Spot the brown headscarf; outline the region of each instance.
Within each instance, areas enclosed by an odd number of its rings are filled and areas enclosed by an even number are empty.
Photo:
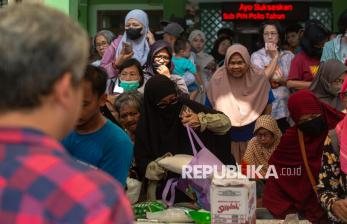
[[[215,72],[212,78],[207,92],[208,98],[214,109],[221,111],[230,118],[232,126],[240,127],[251,123],[257,119],[262,113],[267,105],[270,88],[269,82],[266,78],[263,70],[253,66],[250,61],[250,56],[247,48],[239,44],[234,44],[228,48],[225,59],[224,65]],[[240,54],[248,66],[248,72],[240,78],[235,78],[227,73],[226,67],[228,64],[231,56],[236,53]]]
[[[280,142],[281,137],[282,135],[281,131],[278,126],[276,120],[270,115],[262,115],[257,119],[254,132],[255,132],[261,128],[267,129],[269,131],[273,133],[274,139],[275,140],[273,144],[270,148],[266,148],[259,144],[255,136],[249,142],[247,146],[247,149],[243,159],[247,164],[258,165],[263,165],[263,166],[260,172],[264,177],[266,173],[268,166],[268,161],[274,151]]]
[[[338,94],[340,89],[333,90],[332,83],[347,71],[347,67],[342,63],[338,60],[332,59],[322,63],[319,65],[319,69],[313,81],[309,88],[319,99],[328,104],[334,108],[340,111],[345,109]]]

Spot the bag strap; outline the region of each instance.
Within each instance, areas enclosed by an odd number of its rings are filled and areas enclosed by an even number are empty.
[[[162,199],[168,206],[172,206],[174,204],[175,196],[175,189],[178,183],[178,179],[176,178],[171,178],[169,179],[168,179],[165,187],[162,193]],[[171,197],[168,201],[167,199],[167,196],[170,189]]]
[[[194,138],[201,148],[206,148],[205,146],[195,132],[192,128],[187,125],[186,126],[187,130],[190,141],[192,148],[194,156],[198,155],[197,154],[197,151],[195,146],[193,138],[194,137]],[[193,137],[191,136],[193,135]]]
[[[300,147],[300,149],[304,163],[305,167],[307,173],[312,186],[314,191],[317,193],[317,184],[315,178],[314,178],[308,163],[305,147],[304,139],[303,134],[301,131],[302,130],[297,130],[298,134],[299,141]]]

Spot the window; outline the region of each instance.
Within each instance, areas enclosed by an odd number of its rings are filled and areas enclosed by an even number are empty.
[[[124,21],[127,14],[130,10],[118,11],[105,10],[101,10],[97,12],[97,30],[107,29],[115,33],[116,34],[122,34],[124,30]],[[152,32],[153,32],[157,31],[161,29],[160,22],[163,18],[163,12],[160,10],[145,10],[147,14],[148,14],[150,27]]]

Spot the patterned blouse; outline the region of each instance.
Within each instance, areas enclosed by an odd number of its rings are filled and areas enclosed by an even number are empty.
[[[326,209],[328,213],[329,219],[334,223],[342,223],[342,221],[332,213],[332,206],[334,202],[340,199],[344,199],[346,195],[346,175],[340,171],[340,166],[339,151],[338,147],[334,147],[332,141],[328,137],[323,154],[322,161],[322,165],[319,176],[318,191],[317,190],[319,200],[320,200],[322,207]]]

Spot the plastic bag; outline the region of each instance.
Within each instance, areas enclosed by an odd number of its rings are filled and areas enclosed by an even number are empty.
[[[126,189],[126,194],[128,198],[132,205],[138,201],[141,191],[142,182],[138,181],[137,179],[131,178],[128,177],[126,181],[127,191]]]
[[[162,211],[166,209],[166,205],[160,202],[156,201],[152,202],[143,202],[133,205],[133,211],[136,218],[146,218],[146,213],[149,212],[153,212]]]
[[[194,220],[196,224],[210,224],[211,222],[211,216],[210,212],[209,212],[205,210],[201,210],[197,211],[191,210],[193,211],[188,211],[187,213],[189,217]]]
[[[173,222],[177,223],[184,222],[190,222],[194,221],[187,215],[188,210],[184,208],[170,208],[168,209],[163,211],[155,212],[147,212],[147,219],[152,220],[156,220],[156,221],[173,223]]]

